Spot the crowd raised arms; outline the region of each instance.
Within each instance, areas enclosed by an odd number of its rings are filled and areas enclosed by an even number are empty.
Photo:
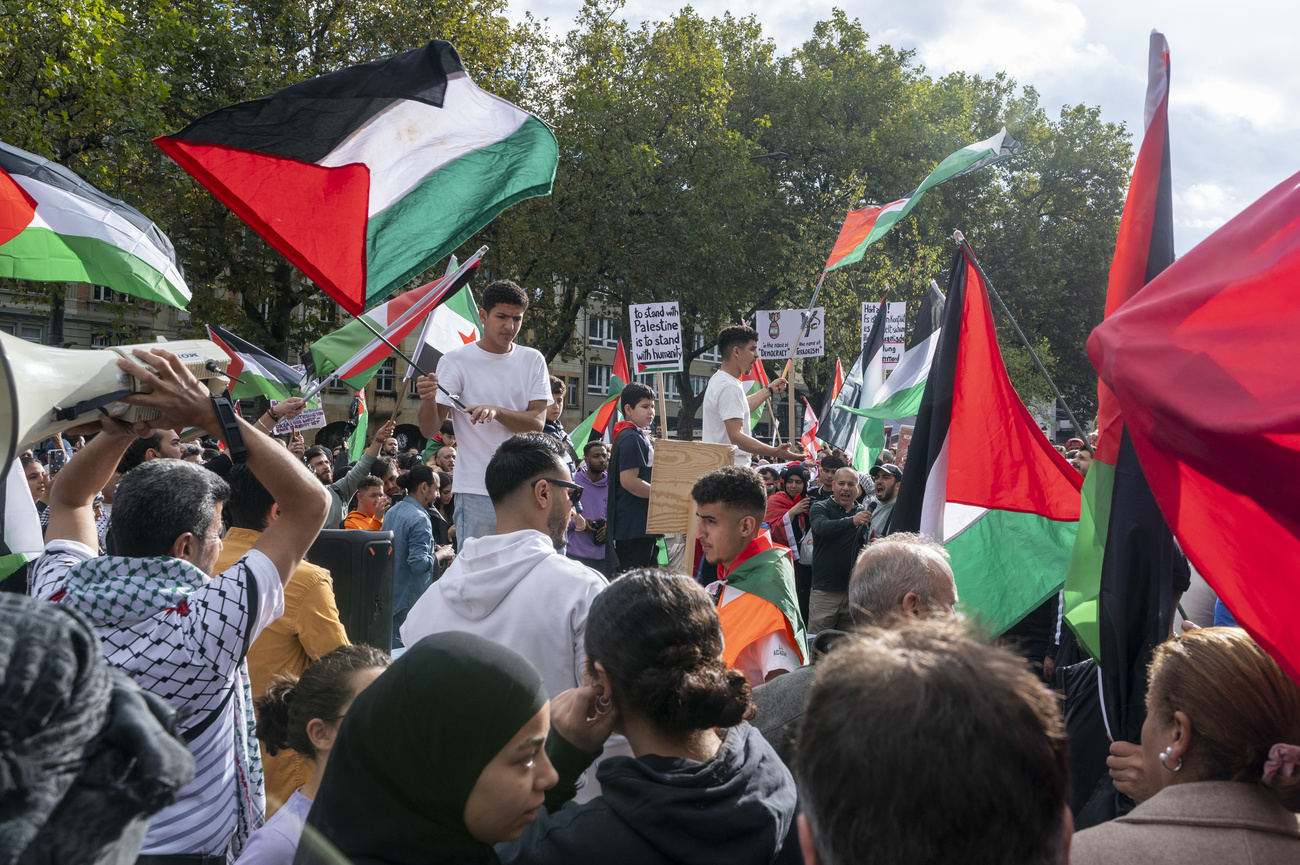
[[[306,407],[300,398],[280,403],[254,425],[239,421],[240,449],[201,384],[163,347],[136,354],[149,365],[123,364],[152,391],[126,399],[161,412],[151,428],[105,420],[93,435],[57,441],[58,461],[25,457],[20,469],[45,523],[45,550],[0,598],[0,763],[1,848],[15,861],[137,861],[142,865],[338,863],[826,863],[1172,863],[1186,860],[1300,862],[1300,687],[1240,628],[1191,628],[1159,645],[1151,662],[1141,742],[1097,743],[1100,727],[1064,717],[1058,691],[1095,670],[1029,662],[1011,639],[994,642],[964,616],[948,548],[927,537],[895,529],[895,507],[908,476],[887,449],[872,466],[853,466],[841,451],[765,444],[750,433],[752,413],[787,381],[746,394],[741,380],[757,358],[755,331],[737,324],[718,334],[721,363],[703,397],[704,442],[731,447],[735,464],[702,473],[690,487],[695,546],[654,531],[656,393],[636,381],[625,384],[607,431],[576,442],[561,423],[564,388],[537,351],[514,342],[526,326],[528,293],[503,280],[481,292],[482,338],[441,356],[436,372],[417,378],[425,453],[400,453],[390,420],[357,458],[269,433]],[[392,652],[350,643],[334,595],[339,579],[308,560],[321,532],[392,542]],[[1097,817],[1097,796],[1071,782],[1085,776],[1136,804],[1113,820]],[[228,447],[226,454],[188,455],[174,429],[197,428]],[[1081,474],[1092,452],[1082,441],[1069,450]]]

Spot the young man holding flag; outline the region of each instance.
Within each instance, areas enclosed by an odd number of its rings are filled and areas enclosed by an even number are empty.
[[[433,437],[454,405],[448,394],[455,394],[467,408],[456,416],[457,466],[454,481],[456,542],[462,546],[470,539],[494,534],[497,520],[484,481],[486,467],[499,445],[516,433],[543,431],[546,407],[551,401],[549,376],[544,357],[536,350],[515,344],[529,300],[524,290],[510,280],[497,280],[484,290],[479,316],[484,325],[480,339],[449,352],[440,358],[437,371],[417,378],[417,392],[422,402],[417,416],[422,436]]]
[[[703,400],[703,442],[733,445],[736,449],[735,465],[748,466],[751,454],[784,461],[802,459],[803,451],[785,445],[769,446],[754,438],[748,430],[752,412],[774,394],[784,392],[788,385],[784,378],[773,379],[767,386],[747,396],[740,378],[752,368],[758,357],[756,330],[744,325],[732,325],[719,332],[717,345],[722,361],[719,369],[710,379]]]

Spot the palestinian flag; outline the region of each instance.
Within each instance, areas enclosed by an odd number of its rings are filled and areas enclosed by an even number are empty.
[[[1170,266],[1093,332],[1088,344],[1089,355],[1122,412],[1127,433],[1156,500],[1189,558],[1249,634],[1296,680],[1300,679],[1300,578],[1300,510],[1296,506],[1296,490],[1300,488],[1300,439],[1296,435],[1300,388],[1300,307],[1295,301],[1300,272],[1300,177],[1300,173],[1283,182]]]
[[[1173,571],[1184,565],[1125,430],[1125,421],[1114,395],[1103,379],[1098,385],[1099,442],[1084,487],[1079,529],[1065,585],[1065,621],[1100,665],[1106,714],[1113,738],[1136,742],[1145,714],[1146,669],[1154,646],[1163,641],[1171,623]],[[1111,268],[1105,314],[1108,318],[1121,309],[1174,260],[1170,152],[1168,125],[1169,50],[1163,35],[1151,33],[1146,129],[1131,180]]]
[[[834,403],[830,417],[821,424],[819,434],[822,440],[833,446],[844,450],[858,471],[868,471],[883,446],[884,437],[883,423],[869,423],[863,418],[841,409],[849,407],[863,409],[872,406],[884,380],[883,351],[887,309],[886,298],[882,298],[860,356],[855,362]]]
[[[749,383],[747,390],[747,396],[751,396],[769,385],[770,381],[762,360],[756,358],[749,372],[741,376],[740,381]],[[764,410],[770,401],[765,401],[751,412],[748,426],[750,430],[761,420]],[[774,441],[778,431],[778,423],[773,410],[773,431]]]
[[[250,399],[263,396],[280,402],[300,392],[302,374],[297,370],[223,328],[209,325],[207,331],[209,339],[220,347],[231,359],[226,372],[230,380],[229,385],[230,396],[234,399]]]
[[[544,123],[519,108],[478,88],[469,78],[453,45],[435,40],[424,47],[292,85],[265,98],[222,108],[197,120],[175,135],[155,139],[157,145],[350,313],[357,316],[444,257],[510,205],[525,198],[549,194],[559,158],[556,140]]]
[[[407,292],[359,316],[371,326],[356,319],[312,344],[303,358],[310,378],[323,379],[331,374],[358,391],[364,387],[393,352],[388,343],[398,347],[439,305],[447,301],[473,277],[484,250],[480,250],[451,275]],[[383,340],[376,336],[375,330],[383,334]]]
[[[874,419],[880,430],[876,437],[883,436],[883,421],[912,417],[919,409],[939,339],[945,300],[941,291],[932,282],[932,289],[923,302],[912,335],[912,344],[876,396],[873,404],[868,408],[844,407],[843,410],[860,417]]]
[[[1058,590],[1065,576],[1079,516],[1080,476],[1046,439],[1012,387],[1002,359],[985,286],[964,251],[958,249],[951,273],[944,321],[918,413],[899,498],[892,515],[891,531],[914,531],[933,537],[948,549],[962,607],[993,633],[1002,633]],[[997,460],[990,461],[990,446],[997,451]]]
[[[804,431],[800,441],[810,460],[815,460],[817,456],[816,440],[819,426],[817,416],[806,397],[805,399]]]
[[[0,277],[33,281],[86,282],[144,299],[184,309],[191,297],[171,242],[150,220],[124,202],[107,196],[64,167],[36,155],[0,142]]]
[[[881,206],[868,207],[848,213],[823,271],[829,271],[861,260],[867,247],[885,234],[915,206],[924,192],[937,185],[971,173],[991,164],[1024,152],[1023,145],[1008,135],[1004,126],[997,134],[986,140],[972,144],[948,156],[908,196]]]
[[[350,461],[358,461],[365,450],[369,424],[368,412],[364,390],[357,390],[349,410],[349,423],[354,425],[354,429],[347,439],[347,445]]]
[[[42,528],[20,460],[14,458],[0,490],[0,516],[3,520],[2,531],[0,538],[0,581],[4,580],[40,555],[44,547]]]
[[[581,455],[587,443],[593,436],[602,438],[609,442],[618,411],[618,398],[626,384],[630,382],[631,378],[623,344],[621,340],[617,344],[606,400],[574,429],[570,437],[577,453]]]

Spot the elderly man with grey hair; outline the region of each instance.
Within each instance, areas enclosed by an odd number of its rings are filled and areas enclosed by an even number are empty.
[[[886,627],[920,616],[949,616],[958,598],[946,548],[931,539],[914,533],[895,533],[873,542],[864,549],[853,568],[848,589],[848,604],[854,628]],[[753,697],[758,713],[754,723],[789,767],[794,756],[795,738],[815,669],[808,665],[753,689]],[[835,643],[845,634],[841,631],[822,631],[813,642],[813,663],[833,649]]]

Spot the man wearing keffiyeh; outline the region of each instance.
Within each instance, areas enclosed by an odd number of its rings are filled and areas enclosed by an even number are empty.
[[[238,420],[247,448],[247,466],[280,505],[281,515],[242,559],[221,574],[212,574],[221,546],[221,511],[230,491],[224,480],[200,466],[178,460],[150,461],[130,470],[118,485],[111,522],[117,556],[99,558],[93,499],[110,477],[134,436],[150,432],[105,419],[102,431],[78,454],[78,471],[61,473],[50,493],[50,517],[45,551],[33,568],[32,595],[73,608],[93,621],[109,663],[128,673],[142,688],[167,702],[178,713],[178,731],[195,760],[195,779],[178,792],[175,803],[153,816],[140,854],[151,865],[190,865],[237,856],[248,833],[263,822],[264,798],[259,752],[255,740],[245,657],[249,645],[283,610],[283,589],[325,521],[329,503],[323,488],[299,460],[249,424]],[[161,411],[154,428],[199,427],[217,437],[224,432],[208,393],[174,355],[162,349],[134,351],[144,366],[123,359],[119,364],[151,390],[123,400]]]

